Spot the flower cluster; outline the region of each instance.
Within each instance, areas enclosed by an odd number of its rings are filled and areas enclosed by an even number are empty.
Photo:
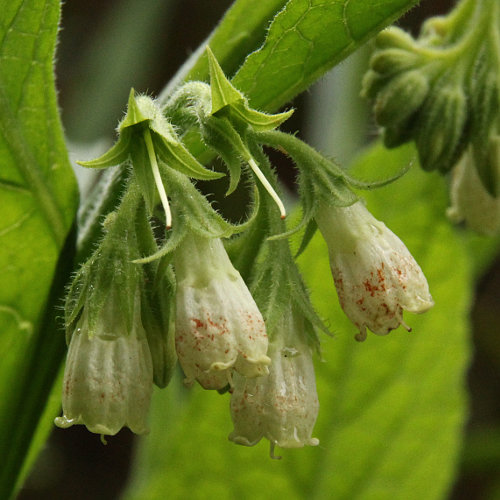
[[[266,437],[274,457],[274,447],[293,448],[319,444],[312,433],[319,409],[312,355],[319,350],[318,330],[329,331],[313,308],[286,236],[306,226],[303,249],[318,226],[329,247],[332,272],[342,308],[359,330],[358,341],[366,338],[366,328],[383,335],[403,323],[403,310],[421,313],[433,305],[423,273],[401,241],[380,222],[373,218],[351,188],[358,186],[343,170],[293,136],[273,130],[292,113],[270,115],[251,109],[246,98],[227,80],[213,55],[208,51],[212,84],[188,82],[162,103],[145,96],[130,95],[127,113],[119,126],[119,141],[103,156],[84,165],[101,169],[118,164],[125,173],[115,205],[109,212],[102,204],[103,223],[98,245],[76,275],[67,295],[65,317],[69,348],[63,386],[63,416],[56,419],[57,426],[86,425],[91,432],[113,435],[126,425],[135,433],[147,432],[147,414],[153,386],[166,387],[179,360],[188,387],[196,381],[205,389],[231,393],[230,408],[235,430],[228,437],[235,443],[251,446]],[[242,223],[234,224],[216,210],[191,179],[212,181],[225,175],[206,168],[191,153],[182,138],[193,128],[198,132],[207,149],[221,158],[230,175],[228,194],[238,188],[243,175],[252,188],[253,200],[251,214]],[[285,212],[275,174],[262,146],[285,149],[300,170],[299,189],[304,206],[304,217],[299,226],[286,232]],[[89,212],[97,212],[100,206],[92,202]]]
[[[374,101],[374,114],[382,129],[385,146],[395,147],[411,140],[415,141],[421,166],[427,171],[437,170],[444,174],[453,170],[462,170],[466,164],[467,178],[474,179],[469,188],[463,181],[464,177],[460,172],[453,173],[452,205],[450,212],[455,220],[464,220],[474,229],[487,234],[497,233],[500,227],[488,223],[488,228],[478,227],[472,215],[480,205],[485,208],[496,204],[491,198],[497,199],[500,195],[500,160],[498,155],[500,112],[500,40],[497,33],[500,22],[500,6],[496,0],[477,2],[473,0],[462,0],[448,16],[432,18],[424,23],[419,37],[415,39],[400,29],[392,27],[380,33],[376,40],[376,49],[370,61],[370,69],[364,77],[363,94]],[[491,217],[496,220],[495,205]]]

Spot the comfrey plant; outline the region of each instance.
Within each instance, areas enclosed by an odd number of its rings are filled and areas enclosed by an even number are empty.
[[[303,230],[302,252],[318,226],[328,244],[334,280],[342,307],[359,331],[355,338],[365,340],[367,328],[382,335],[404,323],[402,311],[423,312],[433,304],[424,275],[402,242],[380,222],[372,217],[352,188],[367,188],[297,138],[275,130],[293,111],[270,116],[251,108],[246,98],[226,78],[209,48],[210,83],[189,82],[179,88],[165,103],[131,92],[126,115],[118,127],[119,139],[101,158],[81,164],[94,168],[116,167],[124,172],[124,194],[116,209],[106,217],[101,243],[87,262],[83,264],[70,289],[65,309],[69,349],[64,381],[63,416],[55,420],[60,427],[83,424],[94,433],[114,434],[124,425],[139,434],[147,430],[146,416],[153,383],[165,387],[178,357],[187,385],[197,381],[204,389],[229,390],[234,429],[229,438],[236,443],[251,446],[264,437],[270,441],[272,458],[275,445],[285,448],[319,444],[312,432],[319,410],[312,355],[319,350],[318,330],[330,333],[313,308],[286,238]],[[239,188],[243,177],[254,198],[247,220],[235,225],[215,210],[191,179],[212,181],[225,174],[206,168],[192,155],[184,142],[193,131],[198,133],[207,147],[223,161],[230,175],[228,194]],[[286,211],[273,169],[263,149],[263,144],[287,152],[299,169],[299,189],[304,207],[302,222],[287,231],[285,221]]]
[[[411,140],[415,141],[421,166],[428,171],[437,170],[444,174],[451,171],[452,177],[450,218],[458,222],[464,220],[472,228],[481,233],[493,235],[500,231],[499,213],[500,207],[500,172],[499,149],[500,119],[499,105],[500,101],[500,6],[496,0],[462,0],[448,16],[432,18],[424,23],[419,37],[415,39],[400,29],[393,27],[381,32],[376,39],[376,49],[370,61],[370,69],[364,77],[363,94],[374,101],[375,118],[382,127],[385,146],[392,148]],[[488,214],[481,215],[484,208]]]

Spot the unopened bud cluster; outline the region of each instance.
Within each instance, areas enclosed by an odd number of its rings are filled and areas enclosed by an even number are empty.
[[[365,340],[367,328],[380,336],[404,324],[403,311],[423,312],[433,305],[424,274],[402,242],[367,210],[352,189],[357,183],[336,165],[293,136],[275,130],[292,112],[270,115],[251,109],[245,97],[228,81],[212,54],[208,52],[212,83],[188,82],[164,103],[131,93],[127,113],[119,126],[119,140],[105,155],[85,165],[100,169],[115,165],[127,171],[122,196],[104,220],[100,242],[75,277],[66,299],[65,318],[69,348],[63,386],[63,416],[55,420],[61,428],[83,423],[91,432],[113,435],[125,426],[137,433],[147,432],[147,413],[153,385],[166,387],[178,359],[188,385],[197,382],[205,389],[231,393],[230,406],[234,429],[229,438],[236,443],[251,446],[265,438],[270,441],[273,458],[275,446],[290,448],[319,444],[312,433],[319,409],[312,354],[319,349],[318,330],[329,331],[315,312],[286,237],[305,225],[310,236],[318,226],[328,245],[333,276],[342,308],[358,330],[357,340]],[[238,188],[242,175],[253,184],[254,201],[248,219],[240,224],[229,223],[196,187],[191,179],[215,180],[225,175],[202,166],[183,142],[183,136],[193,127],[207,146],[222,159],[229,172],[229,193]],[[286,149],[300,170],[299,189],[305,209],[302,223],[287,233],[283,219],[286,214],[273,168],[263,150],[263,145]]]
[[[453,169],[465,154],[469,166],[475,169],[482,186],[477,185],[462,201],[468,197],[473,205],[477,194],[479,201],[488,195],[496,199],[500,196],[500,164],[498,150],[500,127],[499,99],[500,86],[500,4],[495,0],[462,0],[447,17],[431,18],[424,23],[419,37],[415,40],[401,29],[393,27],[381,32],[376,39],[376,48],[370,62],[370,68],[363,81],[363,94],[373,100],[376,120],[382,128],[385,146],[394,147],[411,140],[415,141],[421,166],[428,171],[435,170],[446,173]],[[457,210],[467,212],[470,208],[464,207]]]

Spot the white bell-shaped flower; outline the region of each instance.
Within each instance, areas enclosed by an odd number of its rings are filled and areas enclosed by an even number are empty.
[[[434,305],[424,273],[401,240],[381,222],[374,218],[361,201],[347,207],[322,206],[315,218],[318,226],[328,245],[331,269],[341,307],[349,318],[361,331],[356,337],[360,342],[366,338],[366,328],[379,335],[385,335],[402,324],[410,330],[403,320],[403,309],[417,314],[424,312]]]
[[[500,197],[496,198],[486,191],[480,179],[475,166],[472,153],[469,149],[454,168],[452,172],[450,191],[451,205],[447,211],[448,217],[454,222],[460,222],[464,221],[469,228],[482,235],[493,236],[499,233],[500,229]],[[494,145],[500,150],[500,136]],[[500,163],[498,166],[499,172],[498,176],[500,179]]]
[[[302,326],[290,311],[277,328],[269,347],[269,354],[272,360],[268,376],[250,379],[235,375],[230,407],[234,428],[229,437],[234,443],[252,447],[264,437],[271,442],[271,457],[275,445],[285,448],[296,448],[308,445],[315,446],[320,442],[311,436],[319,410],[311,348],[300,340],[297,330]]]
[[[93,331],[89,331],[88,316],[84,310],[70,341],[64,376],[62,402],[63,416],[55,419],[55,425],[66,428],[76,424],[84,424],[89,431],[103,435],[114,435],[123,427],[129,427],[135,434],[142,434],[148,431],[147,418],[153,386],[153,374],[151,356],[144,330],[140,321],[139,306],[135,306],[134,322],[130,332],[127,332],[125,322],[119,313],[119,309],[110,299],[103,307]]]
[[[179,361],[186,376],[186,384],[197,380],[205,389],[222,389],[230,382],[233,369],[245,377],[255,377],[267,374],[270,360],[267,354],[268,342],[265,325],[261,314],[245,283],[231,262],[220,239],[206,239],[189,234],[175,252],[175,268],[177,280],[176,301],[176,348]]]

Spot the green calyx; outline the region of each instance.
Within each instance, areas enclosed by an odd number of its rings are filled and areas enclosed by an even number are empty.
[[[211,180],[221,178],[224,174],[206,169],[187,149],[177,135],[173,126],[162,113],[156,101],[147,96],[136,96],[132,88],[129,97],[126,115],[118,127],[119,138],[115,145],[100,157],[91,161],[79,162],[82,166],[93,168],[105,168],[128,162],[132,164],[135,173],[145,200],[149,215],[151,215],[157,200],[156,193],[158,189],[162,199],[161,178],[167,176],[166,166],[194,179]]]
[[[136,185],[132,184],[125,195],[119,207],[108,215],[103,223],[104,234],[97,248],[86,262],[81,266],[70,287],[65,304],[65,320],[68,344],[81,313],[86,313],[89,335],[93,334],[98,323],[102,320],[103,314],[111,320],[115,314],[123,328],[116,331],[116,335],[129,335],[133,328],[135,319],[134,302],[143,282],[142,269],[131,262],[140,256],[139,243],[135,229],[139,204],[141,203],[141,197]]]
[[[421,165],[425,170],[438,170],[444,174],[454,167],[468,146],[472,145],[477,170],[485,188],[494,196],[498,196],[498,187],[490,180],[496,176],[491,171],[499,168],[492,165],[489,144],[498,133],[500,78],[500,6],[496,0],[477,2],[470,0],[462,0],[448,16],[433,18],[425,23],[418,38],[414,39],[408,34],[395,27],[382,31],[376,40],[376,48],[370,62],[370,68],[363,81],[363,95],[373,100],[376,120],[383,128],[384,141],[387,147],[395,147],[413,139],[416,143]]]
[[[279,126],[293,114],[293,109],[283,113],[273,114],[264,113],[250,108],[247,98],[233,86],[224,73],[213,53],[209,47],[207,47],[207,55],[209,63],[211,96],[211,115],[215,115],[228,114],[232,121],[238,121],[249,126],[252,130],[257,131],[273,130]]]

